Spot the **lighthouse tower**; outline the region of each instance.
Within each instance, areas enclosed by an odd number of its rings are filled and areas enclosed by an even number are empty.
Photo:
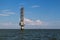
[[[20,12],[20,21],[19,25],[21,26],[21,30],[25,29],[24,28],[24,7],[21,7]]]

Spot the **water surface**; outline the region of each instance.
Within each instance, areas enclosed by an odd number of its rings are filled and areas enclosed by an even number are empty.
[[[22,31],[18,29],[0,29],[0,40],[60,40],[60,29],[26,29]]]

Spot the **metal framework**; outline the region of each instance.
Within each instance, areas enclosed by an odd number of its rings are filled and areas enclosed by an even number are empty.
[[[21,10],[20,15],[20,21],[19,25],[21,26],[21,30],[25,29],[24,28],[24,7],[21,7],[20,12]]]

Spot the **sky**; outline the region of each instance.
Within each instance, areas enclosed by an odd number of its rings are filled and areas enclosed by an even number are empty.
[[[20,29],[19,23],[20,21],[20,9],[23,4],[24,10],[24,24],[25,24],[24,28],[27,29],[60,29],[60,0],[0,0],[0,29]]]

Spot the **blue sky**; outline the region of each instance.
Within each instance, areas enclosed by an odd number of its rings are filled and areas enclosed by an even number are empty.
[[[20,9],[22,4],[24,7],[24,12],[25,16],[24,14],[25,18],[24,16],[25,20],[25,25],[26,23],[25,28],[35,28],[39,29],[37,28],[42,29],[60,29],[60,0],[0,0],[0,27],[1,29],[5,28],[3,29],[7,28],[5,29],[12,28],[16,29],[14,28],[19,29],[20,28],[19,25]]]

